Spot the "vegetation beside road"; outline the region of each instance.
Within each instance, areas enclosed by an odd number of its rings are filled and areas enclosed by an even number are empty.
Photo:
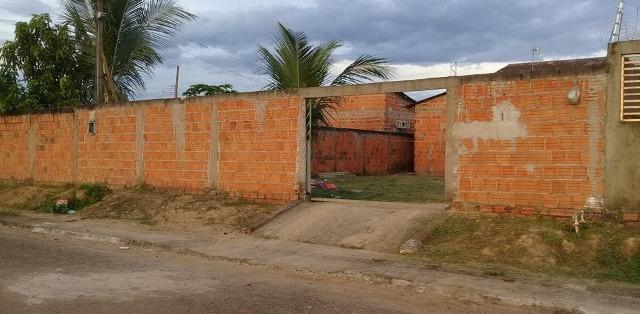
[[[554,276],[564,276],[640,283],[640,229],[613,222],[590,222],[581,225],[579,234],[575,233],[572,223],[569,219],[562,220],[546,217],[517,217],[506,215],[498,215],[455,213],[447,213],[436,219],[431,219],[424,223],[427,236],[422,249],[416,256],[421,259],[433,262],[466,266],[478,270],[487,275],[502,276],[512,272],[530,272],[543,273]]]
[[[407,174],[399,174],[395,175],[356,176],[350,175],[327,178],[328,181],[336,184],[337,188],[333,190],[323,189],[313,189],[312,196],[314,197],[377,201],[394,202],[425,203],[441,202],[444,201],[444,179],[436,177]]]

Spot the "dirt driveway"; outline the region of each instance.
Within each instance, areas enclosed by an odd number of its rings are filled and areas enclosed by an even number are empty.
[[[440,203],[424,204],[419,204],[342,200],[328,199],[317,199],[311,202],[305,203],[285,213],[257,230],[255,234],[265,237],[319,244],[330,245],[386,252],[397,252],[398,248],[417,231],[421,221],[428,219],[433,215],[445,211],[445,205]]]

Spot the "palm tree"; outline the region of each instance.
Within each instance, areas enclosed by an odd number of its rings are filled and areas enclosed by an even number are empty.
[[[154,67],[162,63],[161,50],[170,45],[170,41],[178,30],[187,22],[195,19],[195,15],[186,11],[177,4],[175,0],[110,0],[105,2],[103,9],[105,13],[103,38],[104,52],[107,68],[119,97],[126,100],[145,88],[144,78],[150,75]],[[94,38],[95,31],[94,14],[95,0],[61,0],[64,21],[72,27],[81,52],[82,65],[89,78],[95,75],[95,61]]]
[[[281,90],[297,88],[325,86],[336,86],[365,83],[378,79],[388,80],[392,75],[392,71],[386,59],[364,54],[359,57],[334,78],[331,77],[330,69],[334,63],[333,54],[342,44],[338,41],[331,41],[317,45],[310,44],[305,33],[294,31],[278,22],[278,30],[275,36],[273,52],[263,46],[259,46],[258,50],[263,66],[263,74],[268,75],[271,81],[265,88],[271,90]],[[342,97],[325,97],[309,100],[312,111],[312,117],[311,126],[313,131],[322,126],[330,126],[333,119],[333,114],[340,105]]]

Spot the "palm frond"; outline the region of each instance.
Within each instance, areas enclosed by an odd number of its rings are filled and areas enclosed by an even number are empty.
[[[330,85],[335,86],[345,85],[360,84],[367,82],[371,82],[375,78],[386,80],[390,79],[393,75],[393,70],[388,65],[388,61],[383,58],[374,57],[369,55],[362,55],[349,65],[332,81]]]
[[[188,12],[179,6],[175,0],[113,0],[105,2],[104,9],[106,16],[104,26],[104,49],[107,63],[111,71],[114,83],[117,87],[123,99],[132,97],[145,87],[145,78],[150,76],[154,67],[162,63],[163,59],[160,52],[165,48],[178,30],[187,22],[195,19],[195,15]],[[95,52],[92,48],[95,29],[93,16],[94,0],[62,0],[63,12],[63,18],[73,28],[77,38],[84,47],[83,59],[87,64],[87,70],[95,67],[94,59]]]

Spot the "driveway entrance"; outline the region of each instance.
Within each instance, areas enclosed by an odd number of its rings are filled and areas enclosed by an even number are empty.
[[[416,232],[424,221],[445,210],[445,205],[440,203],[424,204],[395,203],[329,199],[314,199],[314,201],[302,204],[278,217],[258,230],[254,233],[265,237],[319,244],[371,250],[385,252],[397,252],[400,246]]]

